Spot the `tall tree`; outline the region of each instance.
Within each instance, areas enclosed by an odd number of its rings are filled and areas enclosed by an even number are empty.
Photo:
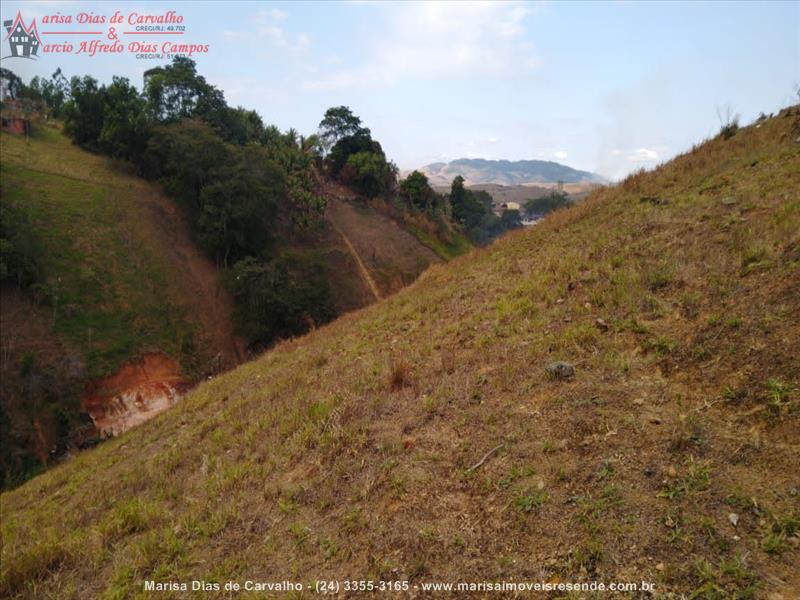
[[[104,86],[99,86],[97,80],[89,76],[84,76],[83,78],[73,77],[70,84],[70,101],[65,105],[64,110],[65,131],[71,136],[76,143],[91,148],[96,148],[103,127],[105,111],[105,96],[106,90]]]
[[[133,160],[138,160],[144,151],[147,143],[149,133],[147,119],[145,113],[145,103],[128,79],[114,76],[112,84],[107,87],[104,96],[104,122],[98,139],[99,147],[106,153],[118,158]]]
[[[366,137],[370,137],[370,130],[362,127],[360,118],[353,114],[350,108],[345,106],[337,106],[328,109],[319,125],[319,138],[323,148],[326,152],[344,137],[353,136],[360,134]]]

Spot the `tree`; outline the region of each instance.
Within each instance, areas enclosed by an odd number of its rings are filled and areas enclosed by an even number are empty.
[[[491,213],[490,208],[486,206],[485,199],[487,196],[491,203],[491,197],[485,192],[481,193],[466,189],[464,185],[464,178],[460,175],[455,177],[451,185],[450,200],[452,210],[452,214],[455,221],[462,224],[468,231],[479,226],[486,215]]]
[[[61,113],[64,105],[69,98],[69,84],[60,67],[53,74],[45,95],[45,100],[52,111],[53,115],[57,117],[61,116]]]
[[[361,119],[353,114],[349,107],[343,106],[338,107],[332,107],[328,109],[319,125],[319,138],[323,148],[326,152],[343,137],[360,135],[370,137],[370,130],[361,126]]]
[[[400,193],[409,205],[414,208],[421,210],[431,211],[435,206],[437,199],[436,194],[429,184],[428,179],[423,173],[415,170],[404,179],[400,185]]]
[[[195,62],[189,58],[177,56],[169,66],[151,69],[145,73],[145,93],[149,114],[153,119],[163,123],[174,122],[184,118],[200,117],[215,126],[219,127],[224,125],[226,104],[222,93],[206,82],[205,78],[197,73]]]
[[[117,158],[132,160],[138,160],[145,150],[149,134],[149,130],[145,110],[145,103],[136,90],[126,78],[114,76],[112,84],[107,87],[103,98],[104,106],[103,110],[104,118],[98,141],[99,146],[102,151]]]
[[[554,210],[570,205],[571,203],[568,196],[564,192],[552,191],[549,195],[539,198],[529,200],[524,204],[524,208],[527,215],[532,216],[542,216]]]
[[[216,179],[218,170],[230,165],[235,161],[231,146],[225,144],[210,125],[198,120],[187,120],[177,123],[154,127],[142,159],[142,169],[145,175],[153,179],[160,179],[167,193],[187,204],[191,210],[200,210],[200,194],[204,186],[208,185]]]
[[[387,162],[383,153],[359,152],[349,156],[346,164],[341,174],[342,181],[359,193],[369,198],[375,197],[390,190],[396,181],[396,168]]]
[[[13,281],[20,287],[26,287],[36,282],[40,278],[39,261],[42,253],[41,248],[25,213],[12,204],[5,201],[0,204],[0,282]]]
[[[203,188],[199,197],[200,209],[197,224],[200,240],[203,246],[227,267],[229,261],[248,256],[258,256],[266,253],[272,242],[272,225],[278,215],[280,203],[286,194],[286,184],[283,171],[267,157],[263,148],[252,146],[238,150],[238,161],[218,170],[214,181]]]
[[[102,86],[98,86],[98,81],[88,75],[82,78],[72,77],[70,84],[70,100],[64,107],[64,119],[65,131],[76,143],[93,149],[97,147],[99,137],[103,127],[106,107],[105,99],[106,89]]]
[[[385,157],[380,143],[372,139],[368,130],[362,130],[357,133],[340,138],[331,149],[325,160],[328,169],[332,176],[337,177],[344,167],[351,155],[362,152],[377,154]]]
[[[519,210],[513,209],[504,210],[501,216],[501,224],[503,230],[509,230],[523,227]]]
[[[225,140],[232,143],[240,145],[256,142],[261,142],[264,136],[265,128],[263,121],[256,111],[252,110],[247,110],[241,107],[233,108],[228,107],[224,110],[220,133]]]
[[[237,262],[228,272],[225,279],[226,285],[236,301],[235,318],[239,331],[256,347],[264,347],[277,338],[294,335],[306,331],[310,326],[322,324],[332,319],[335,315],[330,289],[322,262],[314,253],[287,252],[268,262],[262,262],[253,257],[247,257]]]
[[[37,76],[33,78],[28,86],[21,85],[21,94],[34,100],[41,101],[50,113],[56,116],[61,116],[62,109],[69,95],[69,83],[59,67],[53,74],[51,79],[41,78]]]

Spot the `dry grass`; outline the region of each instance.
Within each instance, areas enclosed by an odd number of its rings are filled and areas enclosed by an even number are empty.
[[[200,387],[172,411],[2,496],[2,589],[8,596],[127,597],[141,594],[143,579],[360,579],[653,581],[657,590],[706,598],[790,596],[800,587],[797,569],[798,486],[800,298],[800,146],[791,132],[799,116],[795,109],[726,139],[716,138],[653,172],[634,175],[616,188],[598,191],[579,206],[557,212],[535,228],[510,234],[492,246],[428,270],[415,284],[388,299],[273,349],[262,357]],[[556,359],[574,363],[577,375],[569,381],[548,380],[543,367]],[[468,471],[489,449],[503,445],[477,469]]]

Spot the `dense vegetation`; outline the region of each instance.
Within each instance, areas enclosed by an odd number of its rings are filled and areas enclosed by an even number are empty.
[[[499,218],[492,210],[492,198],[488,192],[481,190],[470,190],[465,187],[463,177],[457,176],[452,183],[449,198],[452,208],[453,218],[463,226],[469,237],[475,244],[484,245],[509,229],[515,229],[522,226],[518,210],[505,210]]]
[[[524,206],[526,215],[533,218],[540,218],[552,211],[557,209],[566,207],[571,205],[572,203],[569,197],[565,192],[554,191],[549,194],[540,198],[532,199],[528,200]]]
[[[311,323],[322,323],[332,318],[327,282],[316,267],[317,257],[298,253],[289,262],[281,254],[287,238],[318,223],[325,206],[314,180],[321,157],[316,137],[302,138],[293,130],[283,133],[273,126],[266,126],[257,112],[227,105],[223,93],[206,81],[189,58],[176,57],[171,64],[146,71],[144,90],[140,93],[126,78],[116,77],[106,86],[89,76],[74,77],[68,82],[59,69],[50,80],[35,77],[27,86],[9,71],[2,72],[13,96],[38,103],[44,111],[63,120],[65,132],[81,147],[132,162],[143,176],[160,182],[169,195],[186,207],[198,243],[219,266],[236,274],[236,278],[226,277],[236,298],[271,297],[270,310],[287,310],[281,315],[250,307],[237,311],[240,329],[254,347],[261,347],[287,332],[303,331]],[[349,156],[348,176],[367,191],[373,184],[368,177],[373,164]],[[282,273],[287,277],[302,276],[305,285],[289,289],[277,283],[277,278],[264,277],[262,272]]]

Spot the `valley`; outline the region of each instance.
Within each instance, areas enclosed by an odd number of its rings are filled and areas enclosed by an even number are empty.
[[[410,581],[508,580],[649,581],[659,588],[707,598],[740,594],[788,598],[800,587],[797,570],[798,385],[800,218],[800,108],[794,106],[726,137],[716,136],[651,172],[635,173],[616,186],[593,191],[581,204],[553,212],[532,229],[520,230],[445,264],[434,264],[406,288],[293,339],[281,341],[259,357],[194,388],[172,409],[4,494],[3,557],[0,589],[9,598],[71,590],[75,596],[134,596],[145,581],[282,581],[289,572],[299,580],[360,579]],[[369,271],[377,287],[384,285],[378,268]],[[358,249],[365,269],[373,266]]]

